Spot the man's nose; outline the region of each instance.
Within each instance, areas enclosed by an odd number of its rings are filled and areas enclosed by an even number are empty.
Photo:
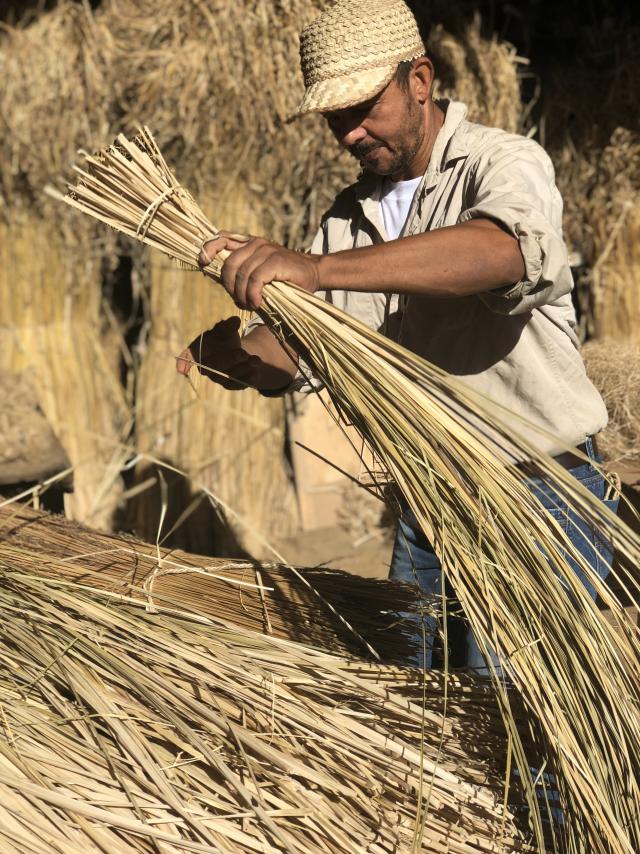
[[[345,110],[325,115],[331,130],[339,144],[343,146],[348,147],[362,140],[367,136],[367,132],[362,126],[362,116],[357,114],[352,110]]]
[[[341,145],[348,148],[364,140],[367,136],[367,131],[360,125],[356,125],[358,126],[347,129],[339,136],[338,140]]]

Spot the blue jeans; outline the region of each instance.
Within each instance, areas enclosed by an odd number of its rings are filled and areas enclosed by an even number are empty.
[[[440,562],[410,509],[404,504],[396,535],[390,571],[390,578],[418,585],[426,595],[425,599],[439,601],[442,593],[442,572]],[[602,580],[608,575],[613,555],[612,547],[602,539],[601,535],[574,513],[550,487],[538,478],[528,478],[526,484],[542,504],[557,520],[572,542]],[[412,663],[430,668],[433,664],[433,650],[437,627],[437,618],[428,616],[422,618],[414,616],[419,652],[412,659]],[[615,512],[619,499],[605,500],[607,481],[589,462],[569,470],[571,474]],[[487,668],[473,633],[468,629],[464,642],[467,650],[453,650],[456,660],[466,662],[466,666],[481,674],[487,675]],[[577,564],[569,559],[570,564],[583,583],[592,598],[596,599],[596,591]],[[586,439],[587,454],[593,461],[599,461],[594,451],[591,439]]]

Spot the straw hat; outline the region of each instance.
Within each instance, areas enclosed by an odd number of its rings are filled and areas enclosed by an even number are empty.
[[[364,102],[378,93],[390,82],[399,63],[425,54],[425,48],[414,15],[403,0],[339,0],[303,30],[300,39],[301,66],[305,85],[305,93],[296,115],[342,109]]]

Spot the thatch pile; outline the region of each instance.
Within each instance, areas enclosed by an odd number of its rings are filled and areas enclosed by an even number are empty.
[[[194,575],[202,559],[161,552],[162,566],[181,564],[180,585],[169,586],[167,576],[156,578],[152,608],[141,594],[151,548],[76,528],[72,542],[70,524],[15,505],[2,511],[0,545],[0,699],[2,706],[0,752],[0,835],[2,851],[220,851],[369,852],[384,854],[399,850],[470,853],[531,850],[503,803],[505,764],[503,727],[488,685],[462,676],[427,674],[342,657],[235,625],[236,617],[247,626],[254,618],[250,582],[285,584],[279,567],[211,567],[205,575]],[[321,604],[306,603],[308,616],[318,622],[306,638],[341,648],[340,632],[333,638]],[[225,574],[230,581],[244,577],[246,614],[223,591]],[[279,620],[277,595],[266,590],[274,630]],[[512,788],[508,801],[516,805],[519,796]],[[390,584],[379,587],[388,596]]]

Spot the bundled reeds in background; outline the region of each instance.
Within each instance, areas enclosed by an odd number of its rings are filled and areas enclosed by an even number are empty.
[[[120,379],[101,337],[101,293],[104,268],[114,261],[114,238],[59,217],[41,190],[57,166],[65,170],[79,145],[93,146],[109,127],[111,114],[106,76],[109,43],[85,4],[62,3],[53,11],[38,18],[26,28],[8,31],[0,46],[0,112],[2,116],[0,178],[2,197],[0,216],[0,368],[6,376],[26,374],[35,389],[40,407],[74,468],[74,495],[66,497],[69,516],[100,528],[110,528],[121,493],[120,472],[123,456],[119,445],[128,433],[130,414]]]
[[[121,445],[129,429],[130,412],[120,379],[100,339],[101,252],[96,250],[96,239],[91,230],[79,226],[74,235],[71,229],[61,232],[55,219],[14,210],[8,224],[0,223],[0,302],[2,306],[2,325],[0,329],[0,367],[5,377],[8,395],[12,395],[9,377],[16,376],[16,386],[25,375],[35,391],[39,406],[49,423],[73,468],[74,493],[66,498],[68,516],[99,528],[110,528],[122,491],[120,472],[125,457]],[[27,445],[22,452],[27,455],[33,451]],[[98,243],[103,252],[109,244]]]
[[[150,329],[138,375],[135,421],[135,450],[146,459],[136,467],[136,484],[148,486],[130,500],[129,523],[142,536],[153,541],[158,534],[161,515],[165,514],[164,533],[168,532],[185,508],[193,508],[167,542],[203,552],[230,555],[247,552],[254,556],[269,556],[266,543],[297,531],[298,514],[291,472],[285,454],[285,413],[282,399],[266,399],[253,390],[232,394],[196,374],[190,384],[176,382],[175,355],[207,328],[223,318],[239,313],[225,292],[202,287],[201,273],[189,272],[154,254],[144,261],[149,291]],[[250,224],[249,207],[237,190],[231,198],[212,202],[211,208],[235,213],[243,222]],[[164,502],[157,469],[148,459],[159,459],[182,471],[183,475],[163,470],[168,489]],[[207,500],[203,488],[220,501]]]

